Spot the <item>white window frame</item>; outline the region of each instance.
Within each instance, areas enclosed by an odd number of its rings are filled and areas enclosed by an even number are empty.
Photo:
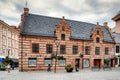
[[[37,66],[37,58],[28,58],[28,66]]]
[[[84,59],[83,62],[83,66],[84,68],[88,68],[90,65],[90,60],[88,59]]]
[[[48,66],[48,64],[52,65],[52,59],[50,58],[44,58],[44,65],[47,66]]]
[[[65,66],[66,64],[66,59],[65,58],[63,59],[58,59],[58,65],[61,66]]]

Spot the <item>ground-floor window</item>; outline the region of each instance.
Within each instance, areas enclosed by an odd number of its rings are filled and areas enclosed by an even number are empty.
[[[64,57],[63,59],[59,59],[58,61],[58,65],[63,66],[67,65],[66,64],[66,59]]]
[[[50,58],[44,58],[44,65],[47,66],[50,64],[51,66],[52,64],[52,59]]]
[[[37,64],[37,58],[28,58],[28,66],[36,66]]]
[[[83,67],[86,68],[90,66],[90,62],[89,59],[84,59],[83,62]]]
[[[118,58],[115,58],[115,65],[119,64],[118,63]]]

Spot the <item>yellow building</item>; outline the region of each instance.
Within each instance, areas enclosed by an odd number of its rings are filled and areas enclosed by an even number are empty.
[[[18,31],[16,27],[15,26],[11,26],[4,22],[5,21],[0,20],[0,58],[3,59],[7,56],[8,56],[12,59],[18,59],[18,55],[19,51],[18,47],[19,45],[18,44],[19,40],[18,35]]]

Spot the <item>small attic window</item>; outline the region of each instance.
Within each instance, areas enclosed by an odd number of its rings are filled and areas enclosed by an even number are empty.
[[[65,31],[64,26],[62,26],[62,31]]]
[[[99,31],[97,29],[97,35],[99,35]]]
[[[65,34],[61,34],[61,40],[65,40]]]
[[[96,39],[96,43],[99,43],[100,42],[100,38],[98,36]]]

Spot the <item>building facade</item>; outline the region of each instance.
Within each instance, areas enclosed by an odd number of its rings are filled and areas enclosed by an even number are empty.
[[[115,67],[120,67],[120,33],[113,33],[113,35],[115,38],[115,44],[116,42],[115,49]]]
[[[24,8],[24,12],[21,17],[21,23],[19,27],[20,31],[19,46],[20,50],[19,59],[19,69],[20,71],[31,70],[44,70],[48,68],[48,64],[51,64],[53,70],[55,67],[55,59],[51,59],[51,55],[58,53],[57,56],[58,56],[57,65],[57,69],[64,69],[65,65],[70,64],[74,66],[76,65],[80,68],[90,68],[94,66],[102,67],[105,65],[104,62],[105,59],[109,59],[110,61],[110,66],[114,67],[114,39],[108,26],[107,25],[106,21],[103,26],[100,26],[98,22],[96,25],[94,24],[72,20],[68,20],[63,17],[62,19],[58,18],[44,16],[32,14],[29,14],[29,10],[28,8]]]
[[[120,12],[118,12],[118,14],[113,17],[112,20],[115,21],[116,24],[114,28],[115,29],[115,33],[114,31],[113,35],[115,38],[115,44],[116,42],[115,51],[115,58],[116,56],[115,61],[115,65],[116,67],[120,67]]]
[[[3,59],[7,56],[8,56],[12,59],[18,59],[19,47],[19,38],[18,33],[19,35],[17,28],[14,26],[10,26],[6,23],[4,21],[0,20],[0,58]]]

